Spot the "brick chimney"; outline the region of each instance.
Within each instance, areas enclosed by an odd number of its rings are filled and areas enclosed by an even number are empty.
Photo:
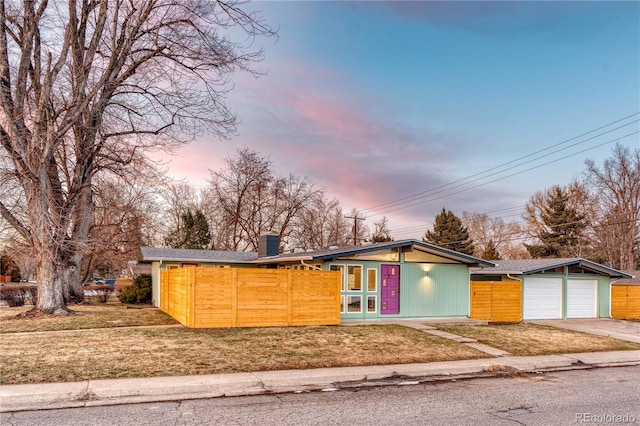
[[[259,237],[258,254],[258,258],[277,256],[279,253],[279,236],[274,234],[264,234]]]

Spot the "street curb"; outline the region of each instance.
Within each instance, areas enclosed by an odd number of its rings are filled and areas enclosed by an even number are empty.
[[[347,389],[357,387],[415,384],[430,381],[454,380],[531,373],[640,365],[640,351],[618,351],[616,352],[586,353],[526,357],[510,356],[497,358],[398,365],[324,368],[305,370],[289,370],[195,376],[186,376],[95,380],[66,383],[11,385],[0,385],[0,413],[10,412],[174,401],[204,399],[221,397]]]

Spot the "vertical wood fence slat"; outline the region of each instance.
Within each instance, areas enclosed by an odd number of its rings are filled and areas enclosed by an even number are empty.
[[[292,298],[293,294],[293,274],[292,276],[293,271],[289,270],[287,272],[287,325],[289,326],[293,325],[293,302]]]
[[[265,269],[211,268],[188,267],[161,271],[161,293],[160,308],[187,327],[204,328],[217,327],[262,326],[338,325],[340,321],[340,277],[338,271],[300,271]]]
[[[495,322],[520,322],[522,319],[522,285],[519,281],[470,281],[471,298],[470,307],[470,318]]]
[[[613,285],[611,289],[611,314],[613,318],[620,319],[636,319],[640,318],[640,286],[634,285]]]
[[[237,306],[238,279],[238,269],[234,268],[233,269],[231,280],[231,286],[232,308],[232,318],[231,327],[237,327],[238,320],[237,315],[238,315]]]

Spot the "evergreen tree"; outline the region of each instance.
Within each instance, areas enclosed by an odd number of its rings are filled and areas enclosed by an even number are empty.
[[[448,211],[443,208],[441,213],[436,216],[433,231],[427,231],[422,241],[435,245],[462,253],[472,255],[474,248],[473,243],[469,236],[467,228],[462,225],[462,221],[453,212]]]
[[[193,214],[190,209],[181,214],[181,222],[175,230],[169,233],[165,241],[167,245],[173,248],[194,249],[207,249],[211,241],[211,236],[208,223],[202,211],[198,209]]]
[[[500,259],[500,255],[492,239],[490,239],[485,248],[482,254],[482,259],[489,260],[498,260]]]
[[[544,226],[539,231],[537,237],[540,243],[535,245],[524,245],[533,258],[541,258],[564,257],[570,254],[570,249],[584,243],[584,231],[587,225],[584,215],[579,214],[576,210],[569,205],[569,193],[559,186],[555,186],[549,192],[544,204],[540,208],[540,218]]]

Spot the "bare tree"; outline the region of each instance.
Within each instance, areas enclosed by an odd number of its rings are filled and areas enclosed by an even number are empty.
[[[305,206],[298,216],[293,237],[292,248],[311,249],[326,249],[333,246],[340,247],[345,247],[352,238],[351,222],[346,219],[342,209],[338,200],[334,199],[328,200],[323,193]]]
[[[374,230],[371,236],[371,243],[385,242],[392,241],[393,239],[390,234],[390,230],[388,228],[388,219],[385,215],[378,221],[374,222]]]
[[[217,219],[223,224],[217,228],[227,230],[223,238],[216,238],[222,244],[224,249],[237,251],[256,250],[255,229],[263,228],[263,232],[275,231],[267,228],[260,218],[270,200],[270,189],[275,179],[272,170],[272,166],[269,160],[260,156],[257,152],[246,148],[237,151],[236,156],[225,159],[226,169],[211,172],[210,189],[210,199],[218,205],[220,215]]]
[[[601,168],[592,160],[586,160],[586,182],[594,187],[600,204],[598,223],[595,229],[595,238],[598,246],[607,263],[614,268],[628,270],[633,270],[640,267],[640,149],[631,150],[617,143],[613,151],[613,156],[604,160]]]
[[[182,217],[185,212],[193,210],[200,209],[200,204],[198,191],[194,187],[187,183],[169,181],[162,187],[160,192],[162,201],[165,207],[161,213],[162,221],[161,227],[165,238],[172,230],[179,229],[182,225]]]
[[[482,257],[490,242],[494,245],[494,249],[498,251],[503,259],[517,259],[530,257],[524,248],[521,243],[522,232],[520,226],[516,223],[507,223],[500,217],[477,213],[463,212],[462,217],[462,222],[467,229],[470,237],[474,242],[474,256],[478,257]]]
[[[154,213],[158,208],[153,188],[140,182],[129,182],[117,177],[110,177],[103,180],[96,180],[94,187],[94,212],[89,233],[89,237],[79,269],[81,283],[85,283],[91,279],[95,270],[99,270],[102,276],[112,275],[116,276],[128,267],[128,261],[137,258],[137,254],[141,246],[151,245],[157,237],[154,232],[158,227],[159,218]]]
[[[321,194],[307,179],[289,175],[285,177],[276,176],[271,162],[253,150],[245,148],[238,151],[234,157],[227,158],[225,162],[227,168],[211,173],[210,186],[204,198],[214,205],[210,210],[215,214],[210,220],[217,223],[211,228],[223,232],[214,238],[214,243],[223,249],[257,251],[260,234],[268,232],[277,232],[284,247],[290,245],[297,217],[304,208]]]
[[[224,136],[234,129],[235,118],[223,103],[231,72],[238,70],[247,70],[251,63],[261,58],[261,52],[251,52],[229,38],[231,28],[238,27],[251,35],[272,33],[257,17],[248,14],[231,2],[163,0],[69,1],[64,5],[56,2],[26,0],[22,3],[0,1],[0,104],[3,114],[0,118],[0,143],[25,199],[26,218],[21,218],[0,199],[0,213],[32,248],[37,261],[39,294],[37,311],[66,313],[64,278],[67,270],[78,269],[78,257],[87,241],[92,215],[92,178],[99,168],[130,164],[131,156],[147,149],[172,148],[203,132]]]
[[[26,281],[33,279],[36,272],[36,264],[31,247],[25,244],[24,240],[18,234],[14,234],[5,240],[2,250],[11,258],[20,271],[21,280]]]

